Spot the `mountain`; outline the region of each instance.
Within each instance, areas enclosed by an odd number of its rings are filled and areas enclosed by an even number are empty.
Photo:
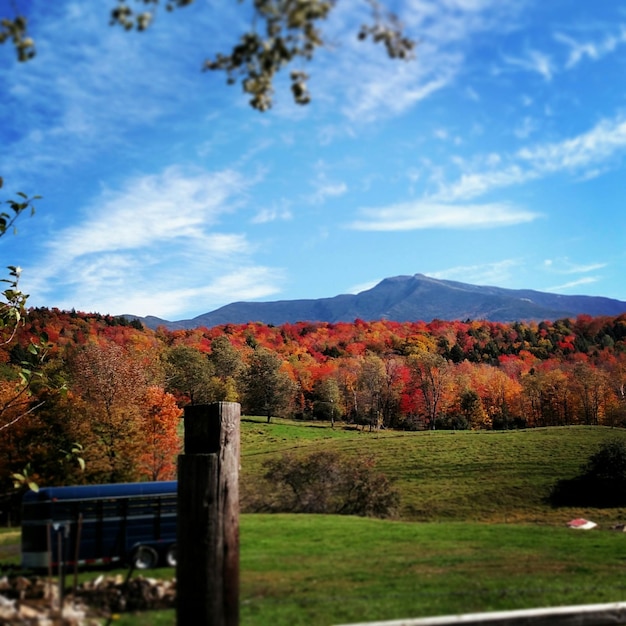
[[[626,312],[626,302],[602,297],[561,295],[531,290],[516,290],[487,286],[479,286],[452,281],[435,279],[421,274],[410,276],[399,276],[385,279],[372,288],[354,295],[344,294],[329,298],[264,302],[236,302],[188,320],[170,321],[151,316],[143,318],[128,314],[124,317],[141,320],[147,327],[154,328],[162,325],[171,330],[255,322],[277,325],[302,321],[351,322],[358,318],[367,321],[386,319],[397,321],[417,321],[478,319],[503,322],[553,320],[585,314],[593,316],[616,316]]]

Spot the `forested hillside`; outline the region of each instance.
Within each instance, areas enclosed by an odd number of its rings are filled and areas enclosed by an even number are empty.
[[[482,321],[414,323],[355,321],[351,323],[244,324],[176,331],[150,330],[123,318],[34,308],[16,336],[0,350],[0,478],[3,492],[13,488],[12,477],[54,484],[172,478],[179,446],[179,418],[185,404],[218,401],[239,401],[244,414],[326,421],[330,425],[355,425],[364,429],[503,429],[574,424],[626,426],[626,314],[616,318],[583,316],[553,322],[508,324]],[[44,350],[30,351],[31,342],[45,342]]]

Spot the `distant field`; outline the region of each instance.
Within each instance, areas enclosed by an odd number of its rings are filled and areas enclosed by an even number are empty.
[[[606,524],[626,521],[626,511],[620,509],[606,510],[554,509],[545,501],[557,479],[573,477],[579,473],[580,467],[602,442],[612,438],[626,439],[626,430],[579,426],[508,431],[371,432],[331,428],[325,425],[276,420],[271,425],[253,417],[242,420],[242,491],[258,489],[264,460],[283,453],[304,454],[319,450],[335,450],[350,455],[370,456],[376,459],[377,467],[395,481],[401,493],[400,519],[416,521],[477,521],[495,523],[523,522],[561,525],[573,517],[583,514]]]

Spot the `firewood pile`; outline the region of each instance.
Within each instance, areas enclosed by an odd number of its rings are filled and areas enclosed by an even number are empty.
[[[101,576],[94,580],[83,583],[74,590],[66,592],[61,603],[58,582],[41,577],[5,576],[0,579],[0,626],[26,625],[51,626],[90,626],[100,624],[102,617],[108,617],[118,613],[173,608],[175,600],[175,582],[141,577],[132,578],[126,582],[123,576]]]

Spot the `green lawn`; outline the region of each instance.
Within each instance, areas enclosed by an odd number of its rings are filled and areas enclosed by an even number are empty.
[[[535,525],[450,522],[438,523],[415,523],[332,516],[244,515],[241,521],[241,624],[248,626],[313,626],[483,611],[620,601],[626,596],[622,575],[626,561],[626,535],[609,530],[582,531]],[[174,611],[122,617],[117,623],[121,625],[174,624]]]

